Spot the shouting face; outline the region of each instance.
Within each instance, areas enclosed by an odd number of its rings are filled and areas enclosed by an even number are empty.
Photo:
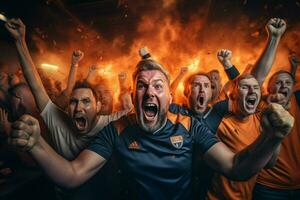
[[[203,75],[195,75],[191,80],[190,82],[188,100],[189,98],[189,108],[196,113],[199,114],[203,113],[206,109],[208,105],[208,103],[211,99],[212,95],[211,82],[207,76]]]
[[[243,116],[247,116],[251,114],[255,113],[257,107],[259,103],[261,96],[261,91],[260,86],[257,80],[256,79],[251,77],[252,78],[245,78],[240,80],[238,84],[238,87],[236,92],[237,98],[236,100],[238,112]]]
[[[288,103],[290,99],[293,92],[293,82],[294,84],[292,77],[287,73],[278,73],[272,77],[269,83],[269,95],[274,96],[279,96],[282,98],[275,98],[275,102],[281,104],[282,106],[286,106]],[[277,102],[277,99],[281,99],[279,100]]]
[[[88,133],[95,125],[97,122],[97,114],[99,111],[101,106],[100,102],[97,102],[95,97],[91,89],[89,88],[78,88],[74,90],[73,91],[70,98],[69,109],[69,115],[77,131],[82,134]]]
[[[138,73],[136,78],[136,82],[134,92],[134,100],[138,123],[143,130],[147,132],[154,132],[160,128],[165,124],[167,119],[166,115],[168,110],[169,105],[172,99],[167,78],[165,76],[161,71],[157,70],[146,70]]]

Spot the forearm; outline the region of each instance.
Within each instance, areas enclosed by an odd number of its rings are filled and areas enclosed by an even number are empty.
[[[179,74],[171,84],[170,87],[171,87],[171,91],[174,92],[175,92],[175,91],[177,88],[180,82],[184,76],[183,74]]]
[[[119,99],[121,102],[122,110],[124,110],[128,111],[132,109],[133,107],[133,105],[131,95],[129,92],[129,91],[125,92],[122,92],[119,97]]]
[[[279,145],[276,149],[271,158],[265,167],[264,167],[265,169],[272,168],[276,163],[277,162],[280,151],[281,145]]]
[[[291,63],[291,75],[292,73],[293,77],[296,77],[296,73],[298,65],[296,64]]]
[[[228,176],[231,178],[238,180],[246,180],[258,173],[261,169],[265,167],[270,160],[276,150],[280,144],[282,140],[283,139],[271,138],[266,136],[266,134],[262,134],[255,142],[240,152],[235,155],[234,158],[233,165],[230,173]]]
[[[16,44],[18,55],[22,69],[25,78],[35,98],[38,107],[40,111],[42,111],[46,105],[49,99],[49,97],[43,85],[39,75],[33,62],[27,47],[25,40],[18,40],[20,41],[16,41]]]
[[[77,183],[76,178],[76,172],[73,167],[70,161],[67,160],[63,158],[59,155],[47,144],[45,140],[41,137],[40,142],[33,147],[29,152],[50,178],[53,181],[57,184],[64,187],[75,187],[81,183]]]
[[[256,78],[261,86],[262,85],[272,66],[274,61],[276,52],[280,39],[280,37],[276,37],[272,36],[268,38],[268,40],[267,44],[262,53],[260,57],[256,63],[254,67],[251,71],[251,74],[256,77]]]
[[[120,79],[119,77],[119,84],[120,92],[121,94],[120,95],[127,92],[128,92],[129,88],[128,90],[129,87],[126,86],[126,80]]]
[[[225,72],[229,80],[233,80],[240,75],[240,74],[237,68],[233,65],[229,66],[231,67],[225,67],[224,65],[225,71]]]
[[[92,79],[94,74],[93,72],[89,72],[86,78],[86,80],[88,83],[92,83]]]
[[[68,78],[67,86],[65,92],[67,96],[70,95],[73,88],[75,84],[76,80],[77,70],[78,64],[71,64],[70,70]]]

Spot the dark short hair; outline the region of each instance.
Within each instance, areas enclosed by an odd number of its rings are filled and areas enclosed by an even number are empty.
[[[8,89],[8,94],[12,96],[16,96],[16,92],[20,87],[20,89],[24,89],[25,88],[30,90],[31,91],[29,87],[26,83],[22,82],[19,83],[14,85]]]
[[[161,64],[160,64],[152,59],[145,59],[143,60],[142,60],[138,63],[134,72],[133,73],[133,81],[135,81],[138,73],[142,71],[153,70],[157,70],[163,73],[166,78],[169,84],[170,82],[170,78],[168,73]]]
[[[80,88],[86,89],[90,89],[92,92],[97,102],[98,100],[99,102],[99,97],[95,89],[94,89],[95,87],[91,84],[84,80],[82,81],[79,80],[78,82],[77,80],[72,90],[73,91],[77,89],[82,89]]]
[[[294,83],[295,83],[295,79],[293,75],[289,72],[284,70],[280,70],[276,72],[270,77],[270,78],[268,82],[268,86],[267,87],[269,92],[269,90],[270,84],[271,82],[275,77],[276,76],[280,74],[284,74],[282,73],[288,74],[291,78],[293,82]]]
[[[184,96],[187,97],[188,97],[189,91],[189,86],[192,79],[196,76],[203,76],[207,77],[210,82],[211,82],[211,79],[209,75],[208,74],[208,73],[203,72],[199,71],[201,72],[197,72],[190,75],[185,79],[184,84]]]

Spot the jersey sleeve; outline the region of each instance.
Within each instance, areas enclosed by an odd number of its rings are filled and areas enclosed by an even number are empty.
[[[40,115],[47,126],[49,130],[49,135],[48,135],[52,143],[54,149],[61,155],[69,159],[74,158],[74,153],[78,153],[80,151],[77,149],[75,150],[71,148],[75,146],[76,146],[78,138],[77,140],[76,134],[72,129],[69,123],[69,119],[68,115],[57,106],[50,100],[49,100],[47,104],[43,110],[40,114]]]
[[[221,118],[222,119],[224,115],[225,115],[229,114],[230,110],[229,112],[229,100],[227,99],[220,101],[215,104],[214,103],[213,109],[214,111],[218,113],[218,114]]]
[[[194,143],[199,150],[202,155],[206,153],[206,151],[212,147],[215,144],[219,142],[216,136],[203,124],[197,121],[196,119],[192,118],[191,126],[191,130],[190,130],[193,136],[193,139]]]
[[[237,68],[233,65],[233,66],[225,70],[227,76],[229,80],[233,80],[240,75],[240,74]]]
[[[87,149],[93,151],[101,156],[107,160],[111,157],[118,134],[116,129],[112,123],[111,123],[105,127],[97,134],[95,138],[91,143]]]

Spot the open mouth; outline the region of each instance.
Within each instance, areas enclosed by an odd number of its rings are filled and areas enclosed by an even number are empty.
[[[78,130],[85,130],[87,127],[87,120],[83,117],[75,117],[74,120],[76,126]]]
[[[143,111],[145,115],[148,120],[150,119],[154,119],[156,116],[158,112],[158,106],[156,104],[152,103],[147,103],[143,104]]]
[[[246,106],[249,108],[254,108],[257,101],[257,98],[253,96],[249,96],[251,97],[247,97],[246,100]]]
[[[199,97],[199,101],[200,105],[203,105],[204,101],[204,97]]]
[[[283,90],[278,92],[283,95],[285,96],[283,97],[287,97],[288,95],[288,90]]]
[[[201,106],[205,105],[204,104],[205,99],[205,95],[203,93],[199,95],[198,98],[198,102],[200,105]]]

